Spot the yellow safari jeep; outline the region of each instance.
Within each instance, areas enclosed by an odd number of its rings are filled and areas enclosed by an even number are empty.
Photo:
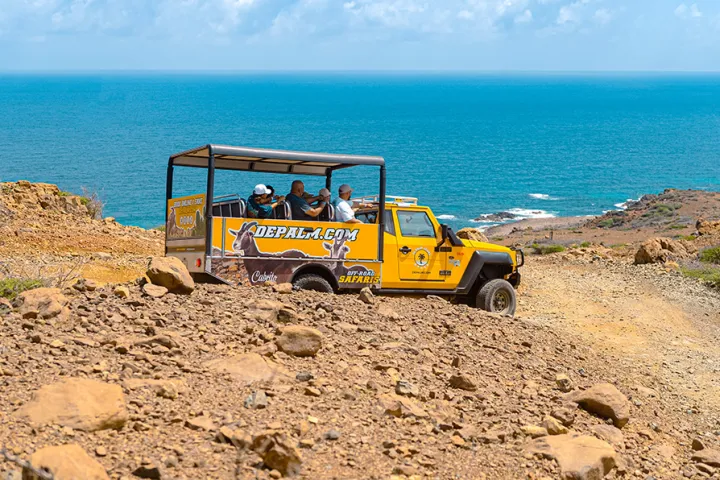
[[[367,287],[378,293],[437,295],[452,297],[492,312],[514,314],[516,306],[515,289],[520,281],[519,267],[525,262],[522,251],[497,245],[458,238],[451,228],[439,223],[429,207],[419,206],[416,198],[385,195],[386,173],[384,158],[379,157],[284,151],[216,145],[207,145],[170,156],[167,175],[166,238],[166,254],[181,258],[194,276],[234,284],[292,283],[296,288],[332,292],[352,291]],[[333,208],[329,205],[314,221],[294,220],[289,206],[281,204],[274,209],[272,219],[249,218],[246,202],[240,195],[214,196],[215,170],[251,171],[298,176],[324,176],[326,187],[332,192],[332,174],[338,170],[359,165],[379,167],[379,195],[359,199],[365,207],[357,211],[356,218],[364,223],[344,223],[335,221]],[[196,195],[173,198],[173,169],[178,166],[207,168],[207,191]]]

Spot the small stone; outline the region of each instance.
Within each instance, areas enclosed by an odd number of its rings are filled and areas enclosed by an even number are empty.
[[[244,403],[245,408],[254,409],[262,409],[267,407],[268,403],[267,396],[264,391],[253,391],[246,399]]]
[[[299,443],[300,447],[303,448],[312,448],[315,444],[314,440],[310,439],[301,439]]]
[[[168,293],[168,289],[162,286],[151,284],[153,283],[148,283],[142,286],[142,290],[145,294],[151,297],[156,298],[160,298],[164,296]]]
[[[701,450],[694,453],[691,458],[693,461],[701,463],[708,465],[712,467],[720,467],[720,450],[706,448],[706,449]]]
[[[566,393],[572,391],[573,387],[571,379],[567,375],[563,373],[556,374],[556,385],[561,391]]]
[[[477,390],[477,386],[475,382],[468,376],[464,374],[455,374],[450,377],[449,382],[451,387],[468,391],[473,391]]]
[[[521,431],[526,435],[530,436],[532,438],[537,438],[549,435],[548,432],[545,428],[539,426],[533,425],[525,425],[520,427]]]
[[[95,450],[95,454],[100,457],[103,457],[107,455],[107,451],[105,447],[101,446],[98,446]]]
[[[185,426],[193,430],[198,430],[211,431],[215,430],[215,425],[211,418],[206,416],[199,416],[186,421]]]
[[[306,382],[312,380],[314,377],[311,373],[307,372],[301,372],[296,375],[296,380],[297,380],[301,382]]]
[[[453,444],[454,445],[458,447],[464,447],[466,444],[465,440],[460,437],[461,436],[455,435],[453,435],[451,440]]]
[[[367,304],[371,305],[375,303],[375,299],[371,289],[369,287],[365,287],[361,289],[361,290],[358,297],[361,301]]]
[[[121,298],[129,298],[130,296],[130,291],[128,287],[124,286],[118,286],[114,288],[113,294]]]
[[[569,427],[573,425],[575,418],[575,413],[571,409],[567,408],[559,408],[551,411],[551,416],[559,420],[564,426]]]
[[[551,435],[557,435],[564,434],[568,433],[568,429],[564,426],[556,419],[551,416],[546,416],[544,420],[542,425],[547,431]]]
[[[324,437],[327,441],[328,440],[334,441],[339,439],[341,435],[341,433],[334,429],[332,429],[325,433]]]
[[[412,397],[419,397],[419,391],[417,387],[408,382],[403,380],[399,380],[396,384],[395,390],[396,394],[401,395]]]
[[[280,284],[276,284],[272,286],[273,291],[280,294],[291,294],[293,291],[293,285],[290,283],[282,283]]]
[[[269,472],[269,476],[274,479],[278,479],[282,478],[282,473],[277,470],[274,469]]]
[[[322,392],[318,389],[314,387],[307,387],[306,386],[304,394],[309,396],[316,397],[320,397]]]
[[[323,335],[319,330],[309,327],[298,325],[290,325],[292,326],[282,327],[281,334],[276,340],[277,347],[283,352],[292,356],[303,357],[315,356],[322,347],[323,343]]]
[[[141,478],[150,479],[154,479],[156,480],[161,478],[161,473],[159,468],[154,465],[149,464],[147,465],[142,465],[136,469],[132,472],[134,476]]]
[[[691,446],[693,451],[700,451],[705,449],[705,446],[701,439],[697,438],[692,439],[692,444]]]

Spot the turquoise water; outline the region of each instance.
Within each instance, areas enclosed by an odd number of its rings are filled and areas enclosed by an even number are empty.
[[[183,75],[55,75],[0,75],[0,181],[24,179],[57,183],[64,189],[78,192],[83,186],[98,190],[107,202],[106,213],[124,223],[150,227],[163,223],[165,176],[168,155],[208,143],[385,156],[388,166],[388,194],[416,196],[454,226],[473,225],[472,220],[483,214],[513,209],[527,216],[599,214],[630,198],[672,187],[720,190],[720,76],[583,76],[373,75],[369,74]],[[270,183],[281,193],[289,190],[290,176],[220,172],[215,193],[248,193],[256,182]],[[376,170],[357,168],[338,174],[334,182],[351,182],[359,195],[377,192]],[[203,172],[196,169],[177,169],[175,195],[205,190]],[[323,181],[309,177],[306,189],[319,190]]]

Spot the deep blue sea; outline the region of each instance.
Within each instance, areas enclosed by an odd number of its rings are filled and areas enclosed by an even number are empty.
[[[83,186],[98,190],[107,203],[105,213],[123,223],[149,227],[163,224],[166,165],[169,154],[209,143],[340,153],[381,155],[387,160],[389,194],[415,196],[454,226],[477,225],[471,221],[483,214],[509,210],[528,216],[590,215],[613,209],[626,200],[669,187],[720,190],[720,75],[453,75],[316,73],[312,74],[185,75],[177,74],[0,75],[0,181],[24,179],[55,183],[65,190],[79,192]],[[248,194],[255,183],[271,183],[279,193],[287,192],[293,176],[220,172],[215,192]],[[366,167],[349,169],[335,176],[334,183],[351,182],[358,195],[377,192],[377,170]],[[177,169],[175,195],[204,191],[204,170]],[[305,189],[315,191],[323,186],[323,180],[309,176]]]

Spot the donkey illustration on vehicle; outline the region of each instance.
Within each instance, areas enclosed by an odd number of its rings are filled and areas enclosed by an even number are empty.
[[[305,262],[290,259],[310,259],[314,258],[302,251],[295,249],[271,253],[261,251],[258,246],[252,229],[258,226],[258,222],[248,222],[242,224],[238,230],[228,229],[229,233],[235,237],[231,247],[234,253],[239,253],[249,277],[255,272],[272,272],[281,281],[289,281],[296,270],[305,265]],[[322,258],[343,261],[333,262],[325,262],[321,260],[315,263],[325,266],[336,278],[349,272],[366,272],[365,267],[359,266],[345,267],[344,260],[350,249],[345,243],[347,237],[335,237],[332,244],[325,242],[323,244],[330,254]]]

